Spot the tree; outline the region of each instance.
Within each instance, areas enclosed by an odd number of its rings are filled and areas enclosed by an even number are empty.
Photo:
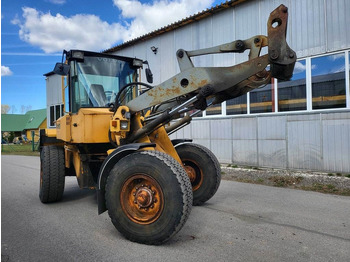
[[[10,110],[10,106],[6,104],[2,104],[1,107],[1,114],[7,114]]]
[[[25,106],[26,105],[21,105],[21,114],[25,114],[26,113],[32,109],[32,106],[31,105]]]
[[[11,113],[14,114],[17,110],[16,106],[14,105],[12,105],[11,108]]]

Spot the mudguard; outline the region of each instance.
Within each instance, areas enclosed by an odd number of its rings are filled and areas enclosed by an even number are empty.
[[[97,194],[98,210],[98,214],[101,214],[107,210],[105,202],[105,185],[109,174],[112,169],[119,160],[128,155],[137,151],[142,148],[149,147],[155,147],[156,145],[152,143],[135,143],[131,144],[124,145],[119,147],[109,155],[104,161],[100,169],[98,177],[97,186]]]
[[[171,141],[174,147],[177,147],[175,146],[181,143],[190,143],[194,140],[190,139],[175,139],[171,140]]]

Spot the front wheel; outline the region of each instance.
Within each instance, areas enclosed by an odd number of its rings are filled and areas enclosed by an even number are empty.
[[[197,144],[191,143],[184,143],[176,146],[175,148],[187,172],[190,179],[193,190],[193,205],[201,205],[213,197],[217,190],[220,184],[221,180],[221,170],[220,165],[216,157],[210,150],[203,146]]]
[[[129,240],[146,244],[160,244],[168,240],[180,230],[188,218],[192,205],[192,188],[188,177],[182,166],[171,157],[163,153],[156,151],[142,151],[126,156],[117,163],[112,170],[107,180],[106,189],[106,203],[109,215],[115,227]]]
[[[64,191],[65,181],[65,166],[64,151],[63,147],[53,146],[43,146],[40,156],[40,186],[39,197],[42,203],[47,203],[59,201],[61,200]]]

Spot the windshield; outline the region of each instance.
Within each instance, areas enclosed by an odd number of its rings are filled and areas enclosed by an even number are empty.
[[[81,107],[109,107],[111,103],[114,103],[117,94],[122,87],[131,82],[136,81],[136,69],[132,69],[129,63],[124,61],[108,57],[99,57],[85,56],[84,61],[83,62],[71,61],[71,109],[73,113],[77,112]],[[132,99],[130,92],[130,97],[125,97],[125,102],[126,102]]]

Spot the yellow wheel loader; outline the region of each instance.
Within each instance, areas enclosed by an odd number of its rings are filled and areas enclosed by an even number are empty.
[[[242,95],[271,81],[271,77],[287,80],[291,78],[297,54],[286,44],[286,33],[288,13],[287,8],[283,4],[271,13],[268,22],[268,36],[258,35],[246,40],[238,40],[210,48],[191,51],[181,49],[176,52],[180,73],[157,85],[152,86],[152,75],[147,62],[139,59],[79,50],[64,51],[65,63],[57,63],[53,72],[62,76],[62,93],[67,87],[68,95],[64,100],[70,111],[56,121],[56,129],[41,130],[40,200],[44,203],[59,201],[62,197],[64,190],[65,176],[76,176],[80,188],[95,188],[97,192],[98,208],[99,214],[107,210],[111,219],[117,230],[129,240],[147,244],[160,244],[168,240],[180,230],[186,221],[193,205],[201,205],[212,197],[218,189],[221,178],[220,165],[214,154],[204,147],[193,143],[189,140],[170,140],[169,134],[189,124],[193,116],[211,106]],[[246,62],[228,67],[195,67],[190,57],[221,53],[241,53],[250,49],[249,57]],[[139,82],[138,78],[145,63],[148,83]],[[266,55],[259,55],[264,46],[268,49]]]

